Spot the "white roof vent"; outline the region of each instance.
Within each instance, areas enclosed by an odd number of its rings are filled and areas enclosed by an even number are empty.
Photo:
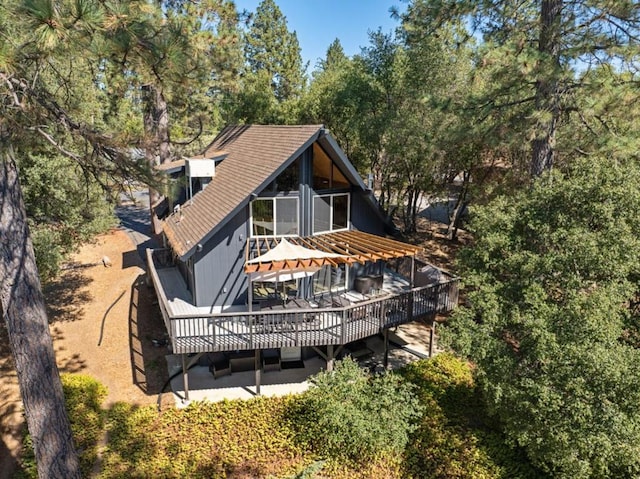
[[[213,178],[215,175],[215,160],[211,159],[186,159],[186,173],[188,177],[195,178]]]

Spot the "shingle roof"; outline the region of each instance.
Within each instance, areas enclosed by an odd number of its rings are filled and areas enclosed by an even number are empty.
[[[288,160],[298,155],[318,137],[323,125],[285,126],[244,125],[226,127],[205,150],[204,156],[223,149],[229,155],[216,166],[215,176],[206,188],[194,196],[192,201],[182,205],[181,212],[168,217],[164,222],[163,230],[175,253],[182,257],[188,253],[229,219],[232,213],[247,201],[252,193],[259,191],[261,186]]]

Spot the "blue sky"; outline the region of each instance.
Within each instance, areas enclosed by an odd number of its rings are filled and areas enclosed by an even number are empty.
[[[348,57],[360,53],[360,48],[368,45],[368,31],[374,31],[381,27],[383,32],[390,32],[398,26],[398,22],[391,18],[390,7],[395,6],[404,11],[407,5],[399,0],[275,0],[275,2],[286,17],[289,30],[296,31],[301,48],[303,61],[310,62],[308,72],[313,70],[319,58],[324,58],[329,44],[338,37]],[[246,10],[254,13],[261,0],[234,0],[239,11]]]

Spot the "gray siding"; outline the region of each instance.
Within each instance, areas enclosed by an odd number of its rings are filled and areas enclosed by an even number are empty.
[[[244,256],[248,227],[248,207],[242,210],[203,246],[202,251],[196,253],[195,262],[196,306],[219,306],[244,303],[246,299],[247,285],[247,276],[244,272]]]
[[[364,196],[371,193],[364,192],[354,187],[351,194],[351,221],[353,228],[365,232],[383,236],[385,232],[385,225],[379,213],[374,208],[370,201]]]
[[[249,206],[244,208],[217,233],[204,244],[202,250],[194,254],[194,280],[193,291],[195,302],[197,307],[245,304],[247,297],[248,279],[244,271],[244,262],[246,239],[249,232]],[[370,200],[365,197],[368,193],[354,185],[351,189],[351,209],[350,218],[353,229],[384,236],[385,225],[381,217]],[[300,235],[311,235],[312,227],[312,199],[315,192],[311,186],[312,170],[311,163],[312,159],[311,148],[302,153],[301,161],[300,212]],[[361,266],[355,268],[350,275],[350,284],[356,275],[370,272]],[[306,280],[307,285],[301,285],[302,291],[310,290],[310,280]],[[328,191],[317,192],[322,195]]]

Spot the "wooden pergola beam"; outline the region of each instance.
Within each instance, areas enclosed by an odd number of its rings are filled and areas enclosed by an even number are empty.
[[[335,248],[331,245],[327,246],[321,245],[314,241],[312,242],[309,237],[299,237],[301,238],[296,238],[295,243],[297,244],[311,249],[315,249],[323,252],[344,255],[348,254],[344,250],[340,250]],[[348,256],[344,258],[324,258],[324,260],[328,260],[328,262],[334,266],[341,263],[346,263],[350,264],[356,261]]]
[[[327,265],[335,266],[341,263],[353,264],[409,256],[414,256],[422,250],[422,248],[395,240],[357,231],[340,231],[305,237],[296,237],[288,238],[290,242],[311,249],[323,252],[342,255],[342,258],[309,258],[305,259],[297,258],[269,262],[249,263],[251,252],[255,250],[256,258],[271,250],[271,241],[278,242],[273,238],[248,238],[245,256],[245,268],[246,273],[302,268],[313,266],[321,267]],[[254,248],[250,247],[253,241]],[[264,246],[260,243],[264,242]]]
[[[389,254],[395,257],[409,256],[420,252],[421,248],[394,240],[380,237],[366,233],[350,231],[346,231],[344,232],[332,233],[338,235],[344,240],[356,241],[370,248],[383,250],[387,254]]]
[[[325,248],[329,252],[335,253],[355,258],[357,262],[363,262],[374,259],[375,254],[369,251],[364,251],[358,248],[353,247],[351,244],[344,244],[341,242],[335,242],[327,241],[325,237],[321,236],[316,236],[307,238],[316,245],[320,245]],[[359,257],[364,257],[364,259],[360,259]]]

